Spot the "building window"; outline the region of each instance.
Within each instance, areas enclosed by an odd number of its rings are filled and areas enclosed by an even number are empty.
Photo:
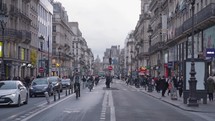
[[[53,32],[56,32],[56,26],[53,26]]]
[[[200,7],[202,10],[203,6],[203,0],[201,0],[201,5]]]
[[[43,42],[40,42],[40,49],[42,52],[43,48]]]

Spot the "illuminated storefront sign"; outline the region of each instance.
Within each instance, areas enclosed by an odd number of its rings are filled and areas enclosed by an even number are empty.
[[[0,42],[0,57],[2,57],[2,48],[3,44],[4,43]]]

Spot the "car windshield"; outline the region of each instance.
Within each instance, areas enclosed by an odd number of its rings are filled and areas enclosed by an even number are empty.
[[[53,83],[53,82],[56,83],[58,79],[55,77],[51,77],[50,76],[49,81]]]
[[[48,84],[48,83],[46,79],[47,78],[41,78],[33,80],[32,85],[39,85]]]
[[[0,83],[0,90],[11,89],[17,89],[16,83],[12,81],[3,81],[1,82]]]
[[[62,83],[70,83],[70,80],[68,79],[64,79],[63,78]]]

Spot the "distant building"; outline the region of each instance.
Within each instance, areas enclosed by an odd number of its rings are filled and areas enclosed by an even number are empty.
[[[107,48],[105,52],[104,51],[103,64],[103,71],[104,69],[105,73],[109,73],[108,67],[111,65],[113,68],[113,70],[111,72],[112,75],[116,75],[119,76],[120,74],[119,62],[120,46],[111,46],[111,48]],[[109,60],[111,57],[111,63],[110,65]]]

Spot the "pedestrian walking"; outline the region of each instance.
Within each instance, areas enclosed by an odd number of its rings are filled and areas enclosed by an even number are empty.
[[[213,96],[215,84],[214,80],[212,76],[209,76],[207,80],[206,79],[206,84],[207,92],[209,97],[209,101],[213,101]],[[215,75],[214,74],[214,76],[215,76]]]
[[[162,91],[162,97],[165,97],[165,94],[168,87],[168,83],[165,78],[165,77],[164,75],[161,79],[161,84],[160,82]]]
[[[181,97],[183,92],[183,85],[184,79],[182,74],[180,78],[179,77],[178,85],[179,97]]]
[[[168,85],[168,97],[170,92],[171,94],[173,87],[173,80],[170,78],[169,77],[167,81]]]

